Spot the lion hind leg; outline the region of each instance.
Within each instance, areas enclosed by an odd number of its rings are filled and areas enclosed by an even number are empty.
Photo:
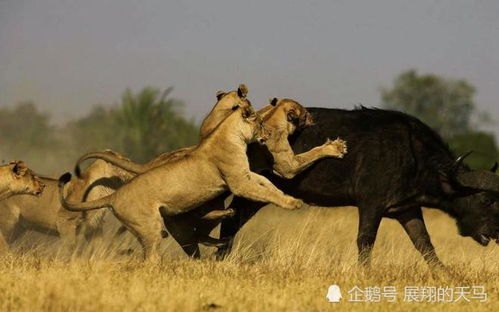
[[[139,226],[135,228],[133,232],[137,233],[138,239],[142,247],[144,254],[144,261],[149,262],[159,262],[160,258],[158,251],[159,244],[161,240],[161,230],[162,232],[161,223],[158,223],[156,219],[152,225],[150,222],[144,222],[144,225]]]
[[[142,247],[143,251],[143,258],[145,262],[150,262],[159,263],[160,257],[158,253],[158,248],[162,237],[163,225],[162,219],[158,211],[157,213],[152,213],[145,218],[142,215],[139,222],[139,220],[126,219],[121,216],[117,216],[131,233],[135,235]]]

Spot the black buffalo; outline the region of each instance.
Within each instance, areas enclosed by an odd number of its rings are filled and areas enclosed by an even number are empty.
[[[441,265],[428,235],[422,215],[422,206],[440,209],[455,219],[461,236],[469,236],[484,246],[492,239],[499,240],[499,177],[489,171],[474,171],[462,163],[462,157],[457,160],[438,134],[416,118],[399,112],[376,109],[361,108],[353,110],[309,108],[315,124],[289,138],[295,153],[301,153],[321,144],[328,138],[340,137],[347,141],[349,153],[342,159],[325,158],[291,180],[285,180],[269,173],[265,175],[286,193],[311,203],[323,206],[336,206],[353,205],[359,208],[359,223],[357,241],[360,263],[368,264],[380,222],[384,216],[398,220],[416,247],[428,263]],[[263,204],[236,198],[231,206],[237,210],[236,217],[222,221],[221,238],[232,239],[241,227]],[[267,154],[267,167],[271,168],[272,160],[271,155],[260,147],[251,145],[248,150],[251,164],[256,157],[261,161],[263,152]],[[229,245],[216,251],[219,257],[230,251]]]

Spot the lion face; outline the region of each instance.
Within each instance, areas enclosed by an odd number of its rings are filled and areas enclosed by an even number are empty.
[[[7,174],[9,176],[10,182],[8,185],[9,190],[14,194],[21,194],[40,195],[42,192],[45,186],[41,180],[33,174],[23,161],[14,161],[3,167],[9,171]]]
[[[251,106],[251,102],[247,99],[248,89],[244,84],[240,84],[237,90],[228,92],[220,91],[217,92],[217,102],[215,108],[222,111],[227,110],[227,117],[230,113],[238,108],[243,108]]]
[[[241,113],[244,123],[243,129],[242,133],[245,138],[247,143],[257,142],[261,144],[265,144],[270,137],[272,133],[264,125],[263,120],[260,115],[256,113],[252,107],[241,108]]]
[[[231,113],[240,108],[244,108],[251,107],[251,102],[246,98],[248,93],[248,89],[244,84],[240,84],[237,90],[233,91],[226,92],[222,91],[218,91],[216,95],[217,97],[217,102],[210,113],[208,115],[203,121],[200,130],[200,134],[202,138],[208,136],[224,119],[228,117]]]
[[[274,98],[270,100],[270,105],[264,108],[260,111],[263,117],[265,125],[275,128],[286,130],[287,134],[290,135],[296,131],[304,128],[313,125],[312,116],[302,105],[295,101],[290,99],[280,99]]]

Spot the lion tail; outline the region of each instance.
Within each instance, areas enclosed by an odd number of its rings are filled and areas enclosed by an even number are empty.
[[[77,161],[74,170],[76,176],[80,178],[82,173],[81,171],[80,164],[84,161],[88,159],[101,159],[113,165],[130,172],[136,174],[143,173],[146,169],[143,165],[135,163],[114,152],[108,150],[103,152],[94,152],[88,153],[80,157]]]
[[[71,175],[69,172],[62,175],[59,179],[58,185],[59,187],[59,195],[62,206],[66,209],[70,211],[78,212],[98,209],[105,208],[113,208],[112,204],[114,197],[114,193],[102,198],[92,201],[77,203],[71,203],[67,201],[64,197],[64,187],[71,179]]]

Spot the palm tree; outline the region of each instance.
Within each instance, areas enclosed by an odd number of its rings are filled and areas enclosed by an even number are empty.
[[[123,151],[126,155],[139,162],[144,162],[149,160],[160,153],[196,143],[198,130],[193,120],[186,120],[183,116],[180,110],[184,105],[184,103],[169,96],[173,88],[169,88],[162,92],[154,88],[145,88],[135,95],[129,88],[125,91],[122,97],[121,104],[114,112],[115,117],[120,129],[120,136],[123,143]]]

